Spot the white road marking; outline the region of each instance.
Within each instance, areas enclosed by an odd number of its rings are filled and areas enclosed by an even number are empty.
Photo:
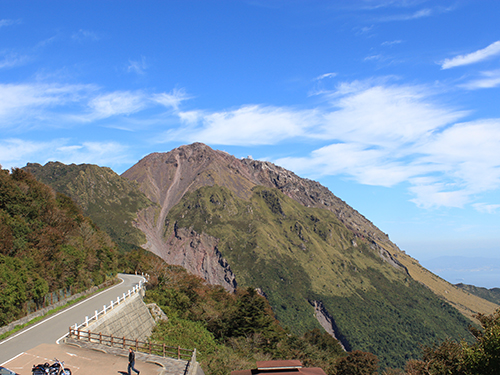
[[[30,327],[24,330],[23,330],[17,334],[6,339],[1,342],[0,341],[0,345],[4,344],[12,339],[21,335],[42,324],[47,322],[56,317],[71,310],[76,307],[96,297],[103,293],[107,292],[122,284],[125,281],[121,278],[122,282],[116,285],[109,289],[107,289],[93,296],[82,301],[77,304],[62,311],[46,319],[45,319],[37,324]],[[55,342],[57,342],[67,335],[69,334],[67,332],[65,335],[60,338]]]

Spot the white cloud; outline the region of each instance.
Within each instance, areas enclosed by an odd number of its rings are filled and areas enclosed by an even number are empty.
[[[148,68],[145,57],[141,57],[141,59],[137,61],[133,60],[129,60],[129,64],[127,67],[127,72],[133,72],[137,74],[141,75],[145,74],[146,69]]]
[[[4,169],[9,169],[15,167],[22,167],[26,164],[26,160],[39,163],[44,164],[50,161],[59,161],[67,164],[74,163],[78,164],[83,163],[89,163],[110,166],[129,162],[127,154],[127,147],[116,142],[86,142],[73,144],[67,139],[57,139],[46,142],[42,141],[33,141],[11,138],[12,139],[0,140],[0,163]]]
[[[96,33],[92,31],[81,29],[76,33],[72,34],[72,39],[76,40],[81,42],[85,40],[98,41],[101,37]]]
[[[193,98],[188,95],[184,89],[175,89],[168,93],[164,93],[153,95],[152,100],[166,107],[173,108],[174,110],[178,110],[180,104],[184,101]]]
[[[471,200],[470,195],[466,190],[457,190],[456,187],[449,187],[445,184],[435,182],[431,184],[414,185],[408,189],[414,194],[415,198],[410,200],[418,206],[427,209],[441,206],[461,208]]]
[[[399,44],[403,43],[402,42],[402,40],[394,40],[392,41],[386,41],[381,44],[383,46],[391,46]]]
[[[413,12],[415,13],[409,14],[402,14],[390,16],[387,16],[380,19],[382,21],[404,21],[418,19],[431,16],[435,13],[432,9],[426,8],[427,9],[423,9]]]
[[[460,66],[467,65],[479,62],[496,55],[500,54],[500,41],[496,41],[485,48],[465,55],[460,55],[450,59],[445,59],[441,64],[442,69],[447,69]]]
[[[459,86],[471,90],[487,88],[492,88],[500,86],[500,70],[481,72],[482,78],[470,81]]]
[[[17,139],[8,139],[4,140],[0,140],[0,162],[5,170],[15,167],[20,167],[24,166],[26,160],[32,160],[35,156],[53,148],[57,144],[54,142],[36,142]]]
[[[83,163],[88,163],[107,166],[112,165],[121,164],[128,161],[127,151],[127,147],[117,142],[84,142],[80,144],[70,145],[63,145],[55,149],[52,153],[52,160],[57,160],[67,164],[72,163],[80,164]]]
[[[30,57],[26,55],[20,55],[16,53],[6,53],[0,61],[0,69],[6,68],[10,68],[23,65],[27,63],[30,59]]]
[[[321,130],[316,129],[323,139],[332,143],[314,151],[307,157],[277,159],[277,163],[300,173],[308,175],[343,175],[363,184],[386,186],[409,183],[409,192],[414,195],[413,202],[421,207],[429,208],[438,206],[461,207],[472,202],[477,194],[500,188],[500,119],[496,119],[463,123],[455,123],[468,112],[454,110],[433,102],[431,92],[422,87],[385,85],[367,86],[365,81],[341,84],[338,91],[331,96],[334,110],[322,112]]]
[[[0,27],[9,26],[16,24],[22,23],[21,22],[20,20],[2,19],[0,21]]]
[[[323,74],[315,78],[315,80],[322,80],[326,78],[333,78],[337,76],[337,73],[326,73],[324,74]]]
[[[478,212],[485,213],[494,214],[500,211],[500,204],[493,204],[481,203],[477,203],[472,205]]]
[[[146,107],[147,103],[147,99],[142,92],[117,91],[114,92],[98,96],[90,100],[89,105],[92,112],[87,119],[88,121],[106,118],[118,115],[129,115],[138,112]]]
[[[340,98],[332,96],[332,104],[337,109],[324,114],[323,130],[330,139],[338,139],[344,142],[355,142],[371,144],[386,147],[390,146],[394,147],[418,140],[436,130],[443,127],[464,116],[466,113],[434,104],[427,98],[430,94],[424,87],[379,85],[368,87],[359,81],[354,83],[341,85],[339,90]]]
[[[81,95],[85,96],[90,91],[96,89],[90,85],[77,85],[21,84],[0,84],[0,120],[4,127],[13,127],[18,126],[24,119],[28,122],[38,121],[47,117],[47,109],[65,105],[71,102],[77,102],[81,100]]]
[[[229,111],[202,114],[198,113],[191,113],[192,116],[188,118],[184,112],[183,119],[195,120],[198,116],[199,122],[190,128],[167,132],[165,136],[168,139],[175,138],[190,142],[198,141],[207,143],[223,145],[267,145],[274,144],[282,140],[306,135],[305,130],[318,123],[315,111],[295,111],[290,109],[268,106],[252,105]]]

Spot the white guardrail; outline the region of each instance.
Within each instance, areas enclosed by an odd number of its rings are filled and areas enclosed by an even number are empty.
[[[128,298],[139,292],[143,288],[144,284],[144,280],[140,280],[138,285],[133,287],[131,291],[130,288],[127,293],[123,293],[122,297],[118,296],[115,301],[111,300],[109,306],[103,305],[103,310],[99,311],[95,310],[95,314],[91,317],[87,316],[85,317],[85,321],[79,325],[76,322],[73,328],[77,330],[83,327],[87,328],[92,322],[97,322],[100,316],[104,316],[108,312],[112,310],[118,306],[122,303]]]

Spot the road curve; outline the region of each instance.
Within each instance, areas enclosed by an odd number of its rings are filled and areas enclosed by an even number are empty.
[[[83,322],[86,316],[90,317],[95,314],[95,311],[101,311],[104,305],[108,306],[112,300],[116,301],[117,297],[121,296],[145,279],[141,276],[123,274],[117,275],[123,282],[90,297],[55,314],[49,316],[45,319],[20,331],[0,342],[0,366],[4,363],[25,351],[45,343],[50,344],[54,343],[68,332],[69,327]],[[46,354],[50,357],[50,353]]]

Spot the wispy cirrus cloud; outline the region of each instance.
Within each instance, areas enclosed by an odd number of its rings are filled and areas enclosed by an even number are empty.
[[[326,73],[319,76],[314,79],[317,80],[322,80],[328,78],[333,78],[337,76],[337,73],[330,72],[332,73]]]
[[[49,84],[35,84],[0,84],[0,119],[4,127],[14,127],[18,126],[24,122],[29,123],[35,121],[39,121],[44,118],[51,117],[51,110],[58,107],[63,107],[71,103],[77,103],[90,92],[96,89],[91,85],[71,85]]]
[[[115,91],[92,98],[89,103],[89,107],[91,111],[88,117],[88,121],[110,117],[118,115],[129,115],[140,111],[147,106],[147,98],[142,92],[120,91]]]
[[[500,70],[489,71],[481,72],[480,75],[482,77],[470,81],[460,85],[459,86],[466,89],[472,90],[488,88],[492,88],[500,86]]]
[[[314,126],[318,121],[315,110],[296,111],[280,107],[257,105],[249,105],[234,110],[218,112],[183,112],[178,115],[187,121],[189,128],[183,127],[166,132],[160,139],[178,139],[188,142],[201,141],[207,143],[225,145],[269,145],[291,138],[307,136],[305,130]]]
[[[24,55],[13,52],[3,52],[5,53],[0,53],[0,69],[9,68],[11,68],[24,65],[31,60],[31,57],[27,55]]]
[[[21,20],[17,19],[19,20],[5,19],[1,19],[0,22],[0,28],[3,27],[9,26],[22,23],[21,22]]]
[[[71,38],[74,40],[81,42],[86,40],[93,41],[97,41],[101,39],[101,36],[97,33],[93,31],[81,29],[79,31],[73,34],[72,34]]]
[[[49,141],[38,141],[26,140],[15,138],[8,138],[10,139],[0,140],[0,161],[3,169],[7,169],[24,166],[27,160],[35,161],[44,164],[50,161],[59,161],[67,164],[74,163],[78,164],[83,163],[90,163],[102,165],[113,165],[126,163],[131,161],[127,155],[128,147],[117,142],[89,142],[75,143],[68,139],[56,139]]]
[[[167,93],[156,94],[152,96],[152,100],[157,103],[162,105],[168,108],[171,108],[177,111],[181,103],[192,98],[184,89],[173,89],[171,92]]]
[[[127,72],[132,72],[141,75],[145,74],[145,72],[148,67],[146,60],[144,56],[142,56],[141,59],[137,60],[129,60],[129,62],[127,68]]]
[[[484,48],[468,54],[462,55],[457,56],[449,59],[445,59],[445,60],[441,62],[441,69],[448,69],[461,66],[472,64],[485,60],[489,58],[500,54],[500,41],[497,41]]]
[[[386,16],[380,18],[380,21],[404,21],[417,19],[421,18],[428,17],[434,14],[433,10],[429,8],[425,8],[425,9],[418,10],[410,14],[401,14]]]
[[[138,114],[148,108],[155,108],[158,113],[166,108],[171,111],[177,112],[181,103],[191,98],[183,89],[175,89],[168,93],[149,93],[142,91],[120,91],[106,92],[94,85],[47,84],[35,83],[27,83],[25,84],[0,84],[0,127],[13,129],[17,127],[41,127],[49,125],[70,127],[78,124],[94,122],[114,117],[120,117],[127,118]]]

